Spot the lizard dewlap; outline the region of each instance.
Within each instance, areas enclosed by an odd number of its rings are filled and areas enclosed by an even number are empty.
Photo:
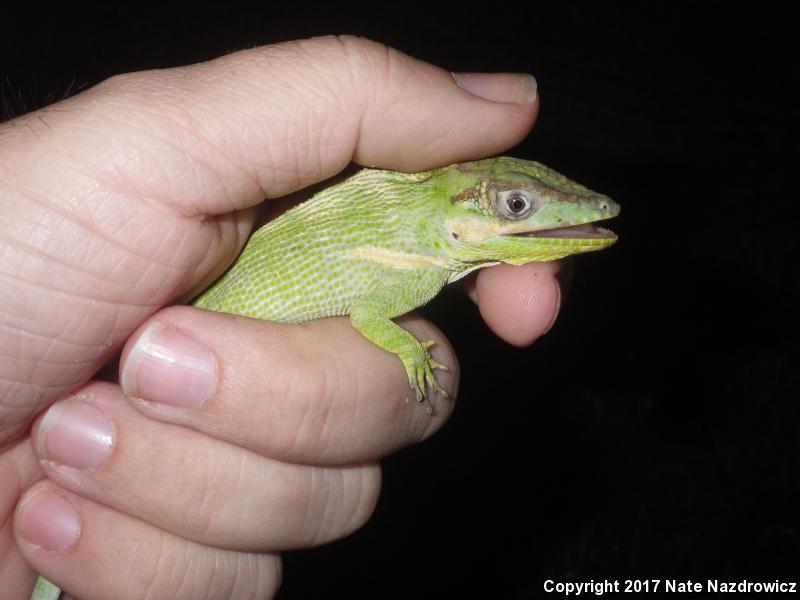
[[[593,223],[616,216],[620,207],[606,196],[594,192],[539,163],[507,157],[462,163],[414,174],[366,168],[345,181],[324,190],[261,228],[252,236],[233,267],[193,303],[196,307],[281,322],[301,322],[329,316],[349,315],[353,326],[370,341],[401,358],[418,401],[425,398],[429,389],[444,394],[432,371],[442,366],[429,356],[430,342],[421,342],[390,320],[429,302],[444,286],[474,270],[503,262],[517,265],[535,261],[548,261],[613,245],[617,236]]]

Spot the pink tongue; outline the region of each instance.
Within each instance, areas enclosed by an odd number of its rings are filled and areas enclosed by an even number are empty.
[[[582,239],[593,238],[609,238],[614,235],[609,231],[589,223],[580,225],[556,229],[542,230],[525,234],[528,237],[557,238],[578,238]]]

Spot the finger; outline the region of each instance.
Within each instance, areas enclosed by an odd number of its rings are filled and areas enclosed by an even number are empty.
[[[20,552],[14,539],[12,528],[14,510],[26,489],[43,476],[42,472],[30,448],[30,440],[27,438],[12,447],[4,449],[0,457],[0,589],[2,598],[28,598],[33,587],[36,575]]]
[[[375,460],[432,434],[444,423],[452,410],[452,400],[431,397],[435,410],[432,416],[414,402],[406,373],[398,357],[379,348],[355,331],[347,319],[325,319],[303,324],[278,324],[183,307],[171,307],[155,315],[129,342],[121,360],[121,383],[127,395],[136,399],[136,407],[148,416],[189,427],[271,458],[313,464],[343,464]],[[400,321],[420,339],[437,341],[431,351],[436,361],[449,366],[449,372],[436,371],[436,376],[453,398],[458,375],[457,361],[446,339],[432,325],[412,315]]]
[[[179,426],[155,421],[134,411],[117,386],[93,381],[74,396],[54,404],[34,428],[37,453],[47,477],[67,489],[183,537],[205,544],[241,550],[277,550],[311,546],[343,537],[362,525],[373,511],[380,487],[380,470],[376,463],[328,468],[284,463]]]
[[[482,316],[491,329],[500,337],[509,343],[519,346],[529,345],[548,331],[554,325],[563,297],[563,290],[571,279],[571,269],[569,260],[544,263],[529,263],[521,266],[501,265],[482,270],[477,276],[474,298],[477,302]]]
[[[41,482],[28,492],[16,512],[14,525],[17,542],[26,560],[39,572],[73,596],[88,600],[114,598],[122,600],[140,598],[271,598],[280,584],[280,562],[276,555],[242,553],[199,545],[174,536],[146,523],[59,488],[51,482]]]

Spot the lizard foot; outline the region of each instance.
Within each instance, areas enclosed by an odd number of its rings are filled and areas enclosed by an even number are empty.
[[[410,360],[404,360],[409,379],[410,386],[415,393],[417,402],[426,404],[426,410],[429,414],[433,414],[433,407],[428,397],[428,389],[444,398],[448,397],[447,393],[438,381],[433,371],[436,370],[449,371],[448,367],[437,362],[433,359],[428,350],[434,345],[434,341],[419,343],[419,352]]]

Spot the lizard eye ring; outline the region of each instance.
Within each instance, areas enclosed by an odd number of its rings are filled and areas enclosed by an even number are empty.
[[[535,199],[527,192],[523,190],[509,190],[507,191],[498,192],[496,202],[496,209],[501,216],[511,220],[520,220],[526,218],[536,211],[538,207]]]

